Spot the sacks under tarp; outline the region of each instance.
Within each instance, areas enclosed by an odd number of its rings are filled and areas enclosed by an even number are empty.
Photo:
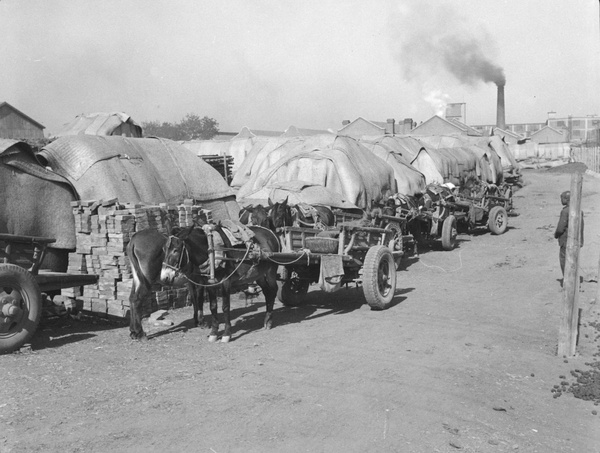
[[[430,148],[422,148],[411,164],[424,175],[428,184],[437,184],[450,183],[459,186],[463,180],[472,175],[476,175],[477,160],[474,155],[470,153],[463,148],[442,148],[438,149]]]
[[[483,180],[489,183],[497,184],[502,182],[503,178],[503,165],[500,157],[492,147],[488,145],[490,137],[471,137],[463,135],[432,135],[428,136],[418,136],[417,138],[428,146],[435,148],[466,148],[476,155],[478,161],[477,166],[477,175]]]
[[[352,203],[344,198],[344,196],[336,192],[321,185],[317,185],[309,182],[296,180],[292,181],[276,183],[264,189],[268,189],[268,198],[266,202],[262,196],[257,200],[262,203],[266,203],[269,200],[274,203],[283,201],[287,199],[288,204],[296,204],[305,203],[311,205],[317,205],[326,206],[334,209],[338,208],[350,212],[362,213],[362,210]]]
[[[264,145],[269,139],[269,137],[259,137],[252,134],[251,136],[240,136],[239,134],[230,140],[205,140],[185,141],[179,142],[184,146],[192,151],[198,156],[216,155],[221,156],[229,156],[233,157],[232,170],[233,175],[237,172],[251,150],[256,146]]]
[[[426,179],[423,174],[410,164],[410,161],[397,151],[399,147],[398,142],[390,139],[393,137],[379,137],[375,138],[363,138],[358,141],[378,157],[386,162],[393,168],[398,192],[405,195],[414,195],[424,192],[426,185]]]
[[[76,117],[72,122],[67,124],[55,135],[56,137],[76,135],[126,136],[131,137],[142,137],[143,134],[142,127],[135,122],[129,115],[121,112],[109,112],[111,113],[97,112],[99,113],[82,114]]]
[[[276,137],[261,137],[261,139],[254,142],[251,150],[247,154],[245,159],[235,173],[230,185],[235,189],[238,189],[249,181],[251,177],[263,171],[276,162],[291,150],[304,143],[306,137],[288,136],[280,136]],[[286,145],[289,141],[290,145]]]
[[[84,200],[117,198],[122,202],[141,202],[151,204],[166,203],[179,203],[188,198],[193,198],[202,202],[204,207],[213,211],[213,215],[217,220],[226,219],[237,219],[239,209],[233,192],[218,172],[188,149],[170,140],[155,138],[132,138],[112,136],[83,136],[64,136],[44,147],[38,156],[58,174],[66,178],[76,190],[79,197]]]
[[[503,170],[507,173],[518,173],[519,168],[520,168],[510,149],[508,144],[504,142],[500,136],[491,136],[487,137],[482,137],[475,143],[481,146],[487,146],[495,151],[501,159]]]
[[[323,134],[313,136],[295,137],[273,149],[269,155],[257,158],[249,172],[249,179],[238,189],[238,199],[255,199],[257,194],[265,188],[281,182],[297,180],[304,181],[323,186],[342,195],[346,199],[362,209],[370,208],[372,200],[379,201],[397,192],[393,168],[381,159],[374,159],[371,152],[354,139],[332,134]]]

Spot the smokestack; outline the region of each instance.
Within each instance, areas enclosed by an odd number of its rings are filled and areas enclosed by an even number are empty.
[[[504,85],[502,85],[498,84],[497,87],[497,117],[496,126],[504,131],[506,129],[505,112]]]

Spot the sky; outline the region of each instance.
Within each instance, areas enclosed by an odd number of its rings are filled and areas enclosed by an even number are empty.
[[[244,126],[257,130],[285,131],[288,127],[340,130],[343,121],[361,117],[373,121],[410,118],[419,123],[443,111],[446,103],[465,103],[467,125],[494,124],[496,120],[496,84],[505,81],[506,123],[544,122],[552,110],[559,117],[600,114],[600,16],[598,0],[267,0],[0,0],[0,102],[6,102],[45,126],[48,137],[82,113],[121,111],[138,121],[180,122],[188,112],[216,119],[222,132],[237,132]]]

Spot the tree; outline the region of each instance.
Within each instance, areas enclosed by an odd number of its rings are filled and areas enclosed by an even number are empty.
[[[209,140],[219,132],[217,120],[206,116],[201,118],[197,115],[189,112],[179,123],[175,124],[167,122],[160,123],[157,121],[143,122],[142,125],[144,132],[144,136],[156,136],[173,140],[182,140],[186,141],[193,140]]]

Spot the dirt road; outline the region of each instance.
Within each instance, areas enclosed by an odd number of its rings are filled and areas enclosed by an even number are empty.
[[[386,311],[371,311],[355,288],[331,294],[312,291],[303,307],[287,309],[277,302],[273,330],[260,331],[265,308],[260,298],[248,303],[233,296],[234,336],[230,344],[208,344],[206,329],[190,328],[191,308],[174,311],[167,317],[175,322],[172,328],[145,326],[152,333],[148,342],[132,342],[124,325],[62,318],[46,324],[35,338],[30,351],[0,357],[0,374],[3,383],[0,401],[0,452],[287,452],[600,452],[600,416],[591,413],[600,407],[567,394],[554,399],[551,389],[562,381],[572,381],[571,370],[588,368],[600,348],[592,322],[599,320],[595,278],[600,250],[600,179],[585,175],[583,193],[586,233],[581,265],[585,278],[579,298],[583,314],[578,357],[567,359],[555,356],[562,297],[557,243],[552,237],[560,209],[559,193],[569,188],[570,174],[560,171],[526,170],[524,187],[514,195],[519,217],[510,218],[510,230],[500,237],[485,233],[460,237],[459,247],[453,251],[427,250],[398,273],[399,283],[394,305]]]

